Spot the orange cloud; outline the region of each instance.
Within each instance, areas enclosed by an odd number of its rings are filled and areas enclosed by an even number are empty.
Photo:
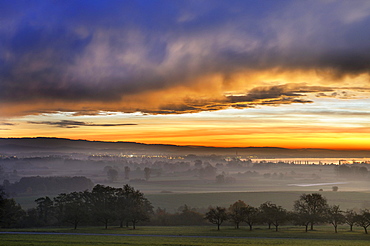
[[[356,83],[356,90],[369,90],[367,83],[369,76],[364,74],[328,80],[313,71],[289,71],[278,69],[264,71],[254,71],[248,70],[227,76],[220,74],[213,74],[205,75],[183,83],[176,83],[172,86],[159,89],[133,93],[111,101],[87,100],[78,99],[74,100],[65,100],[49,98],[42,98],[2,104],[0,111],[1,115],[10,117],[15,116],[38,114],[62,111],[67,112],[76,112],[76,115],[98,113],[102,111],[133,113],[138,111],[146,113],[163,114],[174,113],[179,114],[192,112],[211,111],[225,109],[232,107],[238,108],[253,107],[260,105],[274,105],[312,102],[306,95],[313,93],[321,97],[337,89],[344,88],[348,90]]]

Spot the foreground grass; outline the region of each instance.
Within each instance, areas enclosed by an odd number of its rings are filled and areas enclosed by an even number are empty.
[[[308,245],[312,246],[319,245],[369,245],[370,235],[364,234],[362,230],[357,230],[350,232],[343,227],[339,233],[335,234],[330,227],[319,226],[316,231],[304,232],[302,227],[283,227],[280,232],[276,232],[262,228],[256,228],[253,232],[243,228],[237,230],[231,227],[223,227],[219,232],[213,227],[204,226],[202,227],[152,227],[141,227],[136,230],[125,228],[111,228],[107,230],[95,227],[83,228],[72,230],[68,228],[62,228],[10,230],[9,231],[26,232],[74,233],[72,234],[32,235],[4,234],[0,235],[1,238],[0,245],[7,245],[11,246],[22,245],[121,245],[222,245],[299,245],[303,246]],[[78,235],[81,234],[91,234],[89,235]]]
[[[362,246],[369,245],[369,241],[359,240],[349,241],[344,240],[306,239],[269,239],[247,238],[193,238],[153,237],[123,236],[99,236],[53,235],[1,235],[1,245],[13,246],[26,245],[46,245],[51,246],[74,245],[84,246],[93,245],[140,245],[144,246],[149,245],[194,245],[201,245],[205,246],[216,245],[224,246],[231,245],[280,245],[323,246],[353,246]]]

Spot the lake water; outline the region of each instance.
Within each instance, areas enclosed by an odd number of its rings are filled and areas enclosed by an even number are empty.
[[[296,164],[337,164],[335,165],[343,164],[364,163],[370,164],[370,158],[283,158],[279,159],[252,159],[253,162],[259,162],[263,161],[276,163],[279,162],[291,163],[293,162]]]

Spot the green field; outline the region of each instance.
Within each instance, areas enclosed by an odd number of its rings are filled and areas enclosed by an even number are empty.
[[[137,230],[133,230],[125,228],[111,228],[107,230],[100,228],[83,228],[76,230],[72,230],[68,228],[62,228],[27,230],[15,230],[18,232],[30,231],[39,232],[46,232],[57,233],[50,235],[31,235],[9,234],[2,234],[1,237],[0,245],[14,246],[19,245],[89,245],[303,245],[337,245],[369,245],[370,235],[365,234],[360,228],[356,228],[354,232],[349,232],[347,227],[341,227],[336,235],[330,226],[317,226],[315,231],[310,231],[306,233],[302,227],[282,227],[280,232],[276,232],[265,228],[257,228],[253,231],[249,231],[244,227],[238,230],[231,227],[221,227],[221,231],[216,231],[214,226],[204,226],[202,227],[141,227]]]
[[[266,239],[216,238],[186,238],[156,237],[137,237],[127,236],[123,237],[119,236],[90,236],[54,235],[50,236],[40,235],[19,235],[15,236],[7,235],[1,235],[1,245],[14,246],[35,245],[44,246],[81,245],[79,246],[100,245],[140,245],[144,246],[149,245],[171,245],[175,246],[186,245],[205,245],[203,246],[212,245],[218,245],[222,246],[233,245],[279,245],[324,246],[355,246],[369,245],[369,241],[362,241],[358,240],[352,241],[338,240],[334,240],[288,239]]]

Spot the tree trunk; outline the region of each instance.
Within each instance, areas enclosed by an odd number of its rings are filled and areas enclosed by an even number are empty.
[[[306,224],[305,227],[305,232],[308,232],[308,224]]]
[[[105,229],[109,228],[108,227],[108,220],[105,220]]]
[[[335,230],[335,233],[337,233],[337,225],[334,226]]]
[[[135,230],[136,229],[136,225],[135,221],[132,221],[133,225],[133,229]]]
[[[250,231],[252,231],[252,224],[249,224]]]
[[[236,229],[239,229],[239,223],[236,223]]]
[[[351,223],[350,228],[351,233],[353,230],[353,225]]]
[[[74,225],[74,231],[75,229],[76,231],[77,227],[78,222],[75,222]]]
[[[275,226],[275,230],[277,233],[278,229],[278,225]]]
[[[217,224],[218,228],[217,229],[219,232],[220,228],[220,224]]]
[[[364,227],[365,234],[368,234],[367,229],[367,227]]]
[[[120,228],[123,228],[123,220],[121,220],[120,223]]]
[[[268,223],[268,229],[271,229],[271,223]]]
[[[313,231],[313,227],[314,223],[312,222],[311,221],[311,226],[310,230]]]

